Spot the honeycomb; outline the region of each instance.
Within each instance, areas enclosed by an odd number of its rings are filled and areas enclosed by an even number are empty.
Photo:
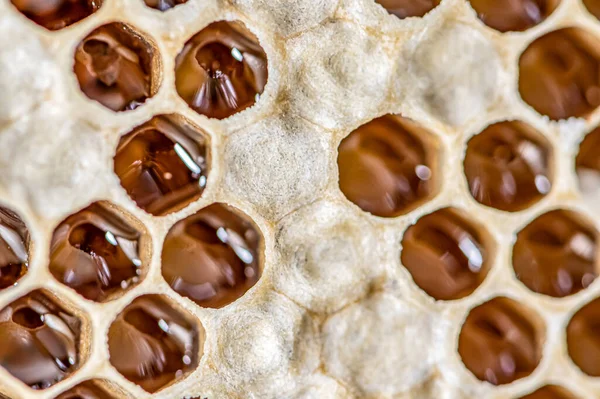
[[[189,399],[431,399],[564,399],[600,397],[600,285],[598,278],[600,111],[600,2],[593,0],[17,0],[0,0],[0,338],[0,397],[12,399],[138,398]]]

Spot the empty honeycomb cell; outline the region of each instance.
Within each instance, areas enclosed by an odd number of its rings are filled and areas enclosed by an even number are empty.
[[[106,383],[100,380],[93,379],[82,382],[64,392],[56,397],[55,399],[113,399],[117,398],[112,392],[112,391],[106,388]],[[120,398],[129,398],[129,396],[117,396]]]
[[[218,21],[209,25],[191,38],[177,57],[175,67],[177,92],[193,110],[210,118],[224,119],[253,105],[260,97],[267,82],[267,57],[254,34],[247,29],[243,23],[236,21]]]
[[[154,48],[153,44],[144,38],[142,34],[132,27],[122,23],[116,22],[101,26],[86,36],[76,48],[74,70],[81,89],[86,96],[95,101],[114,111],[134,110],[155,94],[158,89],[159,63],[159,57]]]
[[[523,122],[517,121],[505,121],[489,126],[469,141],[464,162],[464,168],[471,193],[476,200],[484,205],[507,211],[518,211],[528,207],[545,196],[551,190],[551,147],[547,140],[533,128]]]
[[[600,1],[598,0],[583,0],[583,2],[588,11],[597,18],[600,19]]]
[[[593,194],[600,189],[600,127],[595,129],[586,136],[580,145],[579,151],[575,161],[580,190],[585,194]]]
[[[389,13],[396,16],[401,19],[409,17],[422,17],[440,4],[440,0],[374,0],[379,4],[385,8]]]
[[[459,299],[469,295],[481,284],[487,274],[489,267],[489,261],[492,257],[492,245],[491,240],[481,226],[470,221],[463,212],[453,208],[444,208],[433,213],[423,216],[412,226],[407,229],[402,240],[401,262],[411,274],[415,283],[429,295],[438,300],[450,300]]]
[[[507,384],[530,375],[538,365],[541,359],[545,331],[542,320],[534,312],[523,305],[511,299],[504,297],[497,297],[472,309],[468,315],[463,325],[459,336],[458,349],[459,354],[464,364],[479,380],[486,381],[494,385]]]
[[[121,138],[114,157],[114,169],[123,187],[140,208],[154,215],[163,215],[181,209],[200,197],[206,185],[208,174],[208,137],[205,132],[177,115],[160,115],[137,127]]]
[[[149,7],[163,12],[171,9],[179,5],[184,4],[188,1],[186,0],[144,0],[144,3]]]
[[[435,175],[437,175],[436,164],[437,146],[429,132],[414,122],[400,116],[388,114],[373,120],[355,130],[339,144],[338,153],[339,183],[341,190],[347,198],[365,211],[381,217],[392,217],[404,214],[417,207],[432,197],[437,191]]]
[[[562,210],[553,210],[536,218],[517,234],[517,239],[513,248],[512,262],[517,278],[530,289],[535,292],[555,297],[564,297],[575,293],[587,287],[594,281],[598,274],[597,243],[597,231],[585,221],[583,217],[572,211]]]
[[[521,397],[520,399],[577,399],[577,397],[571,393],[566,389],[556,385],[547,385],[542,387],[527,395]]]
[[[89,16],[98,10],[102,4],[102,0],[53,0],[49,1],[31,0],[11,0],[12,4],[22,13],[28,18],[34,22],[50,30],[59,30],[75,23]]]
[[[129,223],[111,206],[100,203],[94,203],[86,208],[68,217],[55,229],[51,244],[49,270],[57,280],[73,289],[85,298],[96,301],[112,299],[140,281],[143,277],[143,264],[140,253],[142,233]]]
[[[524,31],[540,23],[550,15],[557,7],[560,3],[560,0],[498,0],[494,1],[482,0],[469,0],[472,7],[477,13],[479,18],[488,26],[501,32],[516,31]]]
[[[119,373],[148,392],[153,393],[184,378],[196,368],[203,352],[204,340],[204,329],[195,317],[180,309],[172,302],[163,296],[151,294],[136,298],[120,313],[109,328],[108,339],[110,362]]]
[[[261,274],[262,238],[258,230],[246,215],[224,204],[213,204],[176,223],[167,234],[162,251],[162,274],[171,287],[181,295],[189,298],[204,307],[218,308],[227,305],[240,297],[257,282]]]
[[[81,361],[80,344],[81,320],[57,303],[55,299],[43,290],[36,290],[14,301],[0,311],[0,365],[25,384],[35,389],[45,389],[66,378],[80,366]]]
[[[567,119],[571,117],[585,117],[597,108],[600,103],[600,78],[597,71],[600,67],[600,41],[584,30],[579,28],[564,28],[543,35],[530,44],[522,54],[519,61],[519,91],[523,100],[531,106],[538,112],[549,117],[553,120]]]
[[[0,290],[16,284],[18,280],[26,274],[28,269],[30,239],[27,227],[23,221],[16,213],[5,207],[0,206]]]
[[[571,319],[567,327],[567,344],[569,356],[576,365],[586,374],[595,377],[600,377],[600,298],[596,298],[577,311]]]

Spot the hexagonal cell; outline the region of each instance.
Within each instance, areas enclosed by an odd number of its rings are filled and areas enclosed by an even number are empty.
[[[140,208],[156,216],[164,215],[183,208],[200,197],[206,185],[208,174],[209,153],[208,134],[178,115],[160,115],[137,127],[121,138],[114,157],[114,169],[123,187]]]
[[[76,48],[74,70],[81,89],[86,96],[95,101],[114,111],[121,111],[132,110],[138,107],[157,92],[159,84],[158,80],[160,63],[153,44],[146,39],[140,32],[128,25],[116,22],[101,26],[86,36]]]
[[[11,0],[12,4],[22,13],[28,18],[37,24],[49,30],[58,30],[71,25],[89,16],[97,11],[102,6],[102,0],[64,0],[50,1],[28,0]]]
[[[213,398],[231,398],[233,391],[239,399],[259,398],[290,399],[290,392],[315,371],[319,365],[320,340],[316,321],[312,314],[282,295],[266,289],[258,300],[241,303],[233,311],[221,312],[214,340],[206,362],[218,373],[218,380],[226,383],[231,391],[229,395],[220,395],[215,391]]]
[[[85,298],[96,301],[104,301],[113,299],[141,280],[144,274],[142,267],[147,261],[143,262],[140,253],[140,246],[148,253],[150,243],[148,239],[142,240],[143,227],[140,222],[118,210],[113,206],[103,203],[94,203],[86,208],[68,217],[55,229],[51,244],[49,270],[57,280],[73,289]]]
[[[589,286],[598,275],[597,242],[598,233],[582,216],[572,211],[564,210],[553,210],[538,217],[517,234],[517,239],[513,248],[512,262],[517,278],[530,289],[535,292],[555,297],[564,297],[575,293]]]
[[[459,336],[458,349],[459,354],[465,366],[479,379],[495,385],[507,384],[530,375],[538,365],[541,359],[545,330],[542,320],[533,311],[513,300],[505,297],[497,297],[472,309],[468,315],[463,325]]]
[[[391,14],[396,16],[401,19],[409,17],[422,17],[440,4],[441,0],[375,0],[375,2],[379,4],[387,10]]]
[[[525,123],[518,121],[506,121],[490,125],[480,133],[469,140],[464,163],[465,172],[471,193],[476,200],[484,205],[511,212],[525,209],[545,196],[550,190],[552,185],[551,180],[551,145],[540,133]]]
[[[331,316],[324,322],[321,333],[323,345],[321,360],[325,371],[349,389],[360,394],[356,396],[343,396],[361,399],[382,398],[442,399],[445,395],[419,395],[418,391],[436,372],[436,342],[440,337],[435,331],[439,320],[429,310],[384,291],[375,293],[363,300],[353,303]],[[450,392],[446,392],[448,399],[460,399],[459,395],[454,395]]]
[[[333,313],[363,297],[379,285],[388,267],[385,262],[380,261],[382,238],[380,231],[364,218],[349,213],[345,204],[330,199],[316,201],[285,217],[276,227],[276,247],[279,254],[274,270],[270,277],[275,290],[287,296],[301,306],[315,313]]]
[[[597,298],[585,305],[574,314],[567,327],[567,345],[569,355],[574,363],[586,374],[595,377],[600,377],[600,298]]]
[[[231,197],[242,198],[253,206],[256,211],[266,218],[275,222],[303,206],[313,202],[322,196],[329,181],[331,170],[330,153],[329,149],[331,136],[321,129],[319,134],[313,125],[299,118],[277,113],[252,125],[247,125],[240,131],[226,140],[224,148],[221,149],[226,172],[220,183]]]
[[[430,24],[417,44],[413,53],[407,58],[408,64],[396,70],[399,79],[409,73],[412,86],[417,90],[413,92],[399,95],[407,95],[434,118],[461,131],[471,122],[488,114],[497,102],[505,84],[501,83],[505,76],[503,58],[494,42],[474,23],[460,22],[453,17],[446,18],[450,14],[444,14],[443,20]],[[439,62],[440,53],[446,59],[453,62]]]
[[[560,4],[560,0],[499,0],[494,1],[480,0],[469,0],[473,8],[477,13],[479,18],[488,26],[501,32],[516,31],[524,31],[540,23],[548,17]]]
[[[108,387],[114,385],[105,381],[94,379],[84,381],[69,389],[56,397],[55,399],[113,399],[117,397],[114,394],[116,390]],[[125,396],[122,396],[123,392],[119,392],[119,398],[131,397],[129,395]]]
[[[565,28],[548,33],[537,39],[522,53],[519,62],[519,91],[523,100],[531,106],[538,112],[549,117],[553,120],[567,119],[571,117],[585,117],[597,108],[600,103],[600,90],[597,73],[600,66],[600,42],[597,38],[580,28]]]
[[[16,284],[18,280],[26,274],[28,269],[30,239],[28,230],[24,222],[16,213],[5,207],[0,206],[0,290]]]
[[[576,157],[576,170],[580,189],[585,194],[592,194],[600,189],[600,126],[588,134],[586,136],[580,145],[578,154]]]
[[[491,239],[481,226],[472,223],[461,210],[451,208],[445,208],[424,216],[413,225],[407,229],[402,240],[401,262],[408,270],[412,276],[415,283],[428,294],[437,300],[450,300],[459,299],[469,295],[481,284],[487,274],[489,267],[488,259],[492,259],[493,245]]]
[[[236,21],[218,21],[209,25],[191,38],[177,57],[175,70],[177,91],[193,110],[210,118],[224,119],[253,105],[259,99],[267,82],[267,57],[254,34],[247,29],[243,23]]]
[[[262,237],[258,229],[247,216],[235,209],[226,205],[217,203],[209,206],[176,223],[167,234],[162,251],[162,275],[173,289],[181,295],[189,298],[203,307],[218,308],[225,306],[239,298],[257,282],[261,275],[262,253]]]
[[[588,11],[597,18],[600,19],[600,1],[598,0],[583,0],[583,2]]]
[[[355,130],[339,144],[338,152],[339,186],[345,197],[365,211],[380,217],[394,217],[409,212],[434,196],[437,191],[437,144],[430,133],[411,120],[395,115],[388,114],[370,121]]]
[[[184,4],[188,1],[186,0],[144,0],[144,3],[149,7],[163,12],[171,9],[179,5]]]
[[[80,343],[80,334],[82,330],[82,322],[74,315],[60,305],[53,296],[42,290],[36,290],[16,300],[0,311],[0,341],[4,344],[0,345],[0,365],[25,384],[35,389],[45,389],[66,378],[79,367],[81,362]]]
[[[151,393],[180,381],[196,368],[203,352],[204,338],[204,329],[197,319],[163,296],[151,294],[136,298],[120,313],[109,328],[108,339],[110,362],[124,377]]]
[[[577,399],[577,396],[574,395],[566,389],[562,387],[555,385],[546,385],[527,395],[521,397],[520,399]]]

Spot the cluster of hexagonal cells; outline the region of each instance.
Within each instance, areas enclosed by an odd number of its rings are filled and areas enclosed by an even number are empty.
[[[176,223],[167,234],[161,253],[162,274],[176,292],[205,307],[219,308],[236,300],[259,280],[261,268],[261,235],[246,215],[226,205],[215,203]],[[68,217],[55,229],[50,246],[49,270],[56,279],[89,300],[102,302],[114,299],[145,278],[150,237],[140,221],[109,203],[97,202]],[[121,374],[150,392],[157,391],[195,368],[198,362],[198,349],[202,344],[203,329],[193,317],[158,295],[145,295],[135,299],[119,315],[110,327],[108,343],[111,363]],[[0,312],[0,335],[4,339],[0,355],[0,364],[18,379],[35,389],[46,388],[68,376],[83,364],[78,352],[82,322],[77,315],[62,307],[50,292],[38,289],[13,302]],[[122,146],[115,157],[115,169],[119,171],[119,164],[129,161],[120,177],[122,183],[136,202],[150,213],[165,214],[199,197],[203,173],[192,159],[203,160],[203,152],[185,151],[186,141],[168,142],[168,129],[175,129],[168,119],[157,118],[152,123],[166,123],[165,136],[158,130],[150,130],[148,134],[169,143],[169,147],[136,143],[136,137],[125,137],[129,142]],[[26,225],[20,217],[8,209],[0,206],[0,287],[4,289],[15,284],[27,271],[31,243]],[[82,395],[87,390],[102,390],[101,384],[86,382],[68,391]]]
[[[261,235],[248,216],[226,205],[215,203],[176,223],[167,234],[161,253],[162,274],[173,290],[204,307],[219,308],[236,300],[258,281],[261,271]],[[114,299],[142,280],[147,272],[150,235],[140,221],[110,203],[97,202],[64,219],[55,230],[50,245],[49,270],[55,278],[88,300],[102,302]],[[208,137],[203,130],[179,115],[157,115],[122,137],[114,156],[114,170],[122,186],[139,207],[155,216],[162,216],[183,208],[200,197],[206,185],[210,160]],[[262,93],[267,77],[267,57],[253,35],[239,22],[218,21],[208,26],[189,40],[176,61],[177,91],[195,111],[212,118],[223,119],[254,104]],[[110,325],[108,341],[110,362],[123,376],[150,392],[155,392],[194,370],[198,363],[205,332],[196,319],[160,295],[145,295],[134,299]],[[66,378],[83,364],[79,349],[84,318],[61,306],[51,292],[42,289],[29,293],[10,304],[0,312],[0,335],[3,339],[0,363],[9,373],[34,389],[44,389]],[[78,46],[74,55],[74,72],[85,95],[116,112],[134,110],[157,92],[161,67],[150,39],[127,24],[111,23],[93,30]],[[26,225],[18,215],[6,208],[0,208],[0,287],[5,288],[15,284],[27,272],[30,244]],[[92,14],[101,7],[101,2],[87,1],[45,2],[13,1],[14,6],[33,21],[50,30],[62,29]],[[110,397],[103,381],[90,380],[71,388],[59,397]],[[159,1],[148,5],[163,11],[181,2]]]
[[[440,173],[436,161],[440,156],[434,136],[413,122],[397,115],[384,115],[358,128],[340,143],[338,161],[340,187],[345,196],[363,210],[380,217],[394,217],[406,214],[436,196]],[[467,142],[464,160],[464,174],[473,198],[482,205],[508,212],[526,210],[552,190],[554,162],[551,145],[540,132],[520,120],[507,120],[488,126]],[[421,289],[437,300],[455,300],[470,295],[485,279],[494,250],[493,240],[485,233],[485,227],[470,222],[468,215],[457,209],[445,208],[422,217],[403,234],[401,262]],[[587,116],[600,105],[600,82],[596,73],[600,64],[599,41],[582,29],[569,27],[545,34],[530,44],[519,59],[519,91],[524,101],[541,114],[555,120]],[[519,232],[512,250],[512,264],[516,277],[528,288],[537,293],[554,297],[564,297],[583,290],[594,281],[598,273],[597,245],[598,233],[585,216],[569,209],[555,209],[537,217]],[[540,318],[529,308],[507,297],[496,297],[470,310],[459,335],[458,352],[465,366],[479,379],[495,385],[509,383],[532,374],[540,362],[545,328]],[[553,12],[560,1],[469,1],[484,24],[501,32],[523,31],[541,22]],[[574,314],[567,327],[568,352],[572,360],[586,375],[600,377],[600,362],[596,348],[599,342],[597,318],[600,314],[600,297],[585,305]],[[600,174],[600,127],[586,135],[574,163],[582,192],[597,190]],[[398,17],[422,16],[438,5],[439,1],[404,2],[389,0],[377,1]],[[559,386],[547,384],[526,398],[574,398],[571,393]],[[591,13],[600,19],[600,2],[583,0]]]
[[[340,188],[346,197],[365,211],[380,217],[394,217],[408,213],[438,193],[437,145],[434,136],[412,121],[395,115],[385,115],[358,128],[340,143],[338,159]],[[176,223],[167,234],[162,251],[162,275],[176,292],[206,307],[222,307],[243,295],[260,278],[260,233],[247,216],[225,205],[215,203]],[[210,170],[207,137],[200,128],[178,115],[158,115],[123,136],[114,157],[114,170],[131,199],[150,215],[161,216],[181,209],[201,197]],[[146,262],[143,255],[147,232],[139,221],[111,204],[95,203],[63,220],[53,233],[49,269],[56,279],[91,301],[110,301],[144,278]],[[223,119],[256,103],[267,81],[267,57],[254,36],[241,23],[220,21],[206,27],[187,42],[176,60],[176,90],[192,109],[208,117]],[[551,146],[540,132],[523,122],[512,120],[490,125],[468,142],[464,162],[465,177],[475,201],[508,213],[524,210],[544,197],[552,189],[554,162]],[[157,391],[196,366],[201,329],[191,317],[156,295],[144,295],[131,302],[114,321],[109,332],[110,362],[119,372],[151,393]],[[401,260],[421,289],[437,300],[454,300],[471,294],[486,277],[495,245],[482,226],[472,224],[460,210],[447,208],[424,216],[403,234]],[[82,321],[58,304],[50,292],[37,289],[0,310],[0,363],[14,376],[33,388],[43,389],[65,378],[82,364],[77,354]],[[521,56],[519,88],[522,98],[536,110],[554,120],[586,116],[600,104],[600,88],[597,75],[600,56],[594,48],[595,38],[577,27],[550,32],[533,42]],[[556,297],[565,297],[586,288],[597,277],[597,231],[572,210],[553,210],[536,218],[520,232],[514,246],[512,262],[517,278],[533,292]],[[157,92],[161,67],[150,39],[127,24],[110,23],[92,31],[76,48],[74,71],[84,94],[116,112],[136,109]],[[459,352],[467,368],[480,379],[502,385],[531,374],[540,361],[543,326],[532,311],[510,299],[499,296],[471,310],[459,337]],[[511,2],[513,9],[502,2],[470,0],[482,22],[501,32],[522,31],[542,22],[558,6],[558,0]],[[0,287],[10,287],[27,272],[29,238],[24,221],[8,209],[0,208]],[[85,18],[102,7],[99,1],[48,2],[44,9],[37,0],[11,0],[16,8],[36,23],[55,31]],[[599,338],[589,333],[600,314],[600,298],[582,307],[571,319],[567,333],[570,356],[583,372],[600,377],[600,365],[588,353]],[[600,128],[587,136],[575,161],[582,187],[598,184]],[[440,3],[436,0],[415,2],[383,0],[377,1],[397,17],[422,16]],[[87,381],[69,390],[73,393],[102,392],[101,382]],[[164,11],[184,2],[177,0],[145,0],[148,6]],[[548,386],[537,391],[569,396],[557,386]],[[132,353],[139,339],[147,344],[147,353]],[[600,16],[600,5],[591,0],[585,2],[591,12]],[[490,359],[480,359],[483,352],[491,352]]]

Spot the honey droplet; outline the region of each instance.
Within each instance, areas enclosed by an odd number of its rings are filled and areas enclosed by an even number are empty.
[[[267,58],[256,37],[240,22],[217,21],[209,25],[190,39],[176,59],[176,89],[180,96],[197,112],[211,118],[224,119],[254,104],[262,93],[267,81]]]
[[[149,7],[163,12],[171,9],[179,5],[184,4],[188,1],[186,0],[144,0],[145,4]]]
[[[389,13],[396,16],[401,19],[409,17],[422,17],[440,4],[440,0],[374,0],[379,4],[385,8]]]
[[[524,123],[515,121],[497,123],[488,127],[469,141],[464,164],[465,172],[471,193],[476,200],[482,204],[506,211],[518,211],[526,208],[546,195],[551,190],[551,185],[549,165],[550,159],[550,145],[541,135]]]
[[[598,275],[596,254],[597,252],[596,233],[593,228],[585,223],[582,217],[573,212],[564,210],[554,210],[539,216],[518,233],[513,250],[513,265],[517,278],[530,289],[535,292],[555,297],[562,297],[573,294],[589,286]]]
[[[595,377],[600,377],[600,297],[587,304],[577,311],[570,321],[567,327],[567,343],[569,355],[575,364],[586,374]]]
[[[127,25],[120,23],[112,23],[96,29],[83,40],[76,49],[74,70],[81,89],[86,96],[99,102],[114,111],[122,111],[135,109],[152,96],[155,84],[152,80],[152,71],[154,67],[154,51],[151,45],[143,40],[140,35]]]
[[[0,312],[0,365],[6,369],[9,373],[34,389],[45,389],[64,379],[79,367],[79,345],[80,321],[58,305],[44,292],[37,290],[11,303]]]
[[[16,284],[18,280],[26,274],[28,269],[29,234],[26,226],[20,217],[7,208],[0,206],[0,290]]]
[[[425,216],[418,220],[416,224],[408,228],[402,240],[401,262],[407,268],[416,284],[428,294],[437,300],[450,300],[462,298],[473,292],[483,282],[488,270],[487,260],[490,250],[486,249],[483,235],[473,226],[457,211],[451,208],[445,208]]]
[[[481,0],[469,0],[481,20],[488,26],[501,32],[516,31],[524,31],[540,23],[550,15],[556,8],[559,4],[561,0],[497,0],[493,1]]]
[[[547,385],[540,388],[534,392],[525,396],[524,396],[519,399],[577,399],[575,396],[565,389],[561,387],[554,385]]]
[[[599,105],[595,95],[591,95],[600,85],[600,77],[598,73],[600,66],[600,54],[596,51],[600,45],[599,40],[580,28],[566,28],[548,33],[537,39],[522,53],[519,63],[519,91],[524,101],[530,105],[538,112],[549,117],[553,120],[567,119],[571,117],[585,117]]]
[[[59,281],[72,288],[87,299],[98,301],[102,301],[112,298],[114,294],[136,283],[141,277],[141,262],[138,251],[140,236],[139,232],[130,226],[108,208],[98,203],[95,203],[64,220],[56,229],[52,239],[49,268],[54,277]]]
[[[359,127],[341,142],[338,151],[339,184],[341,190],[347,198],[365,211],[381,217],[393,217],[407,213],[431,197],[435,189],[435,161],[432,149],[427,147],[430,143],[420,141],[428,139],[429,133],[408,119],[388,114]]]
[[[121,139],[114,160],[114,167],[123,187],[140,208],[154,215],[163,215],[181,209],[200,197],[205,187],[208,175],[206,139],[204,133],[181,119],[170,116],[158,116],[135,128]]]
[[[259,253],[261,238],[253,224],[235,211],[223,204],[214,204],[175,224],[166,237],[162,254],[162,275],[176,292],[189,298],[204,307],[218,308],[227,305],[240,297],[257,282],[260,276],[260,265]]]
[[[89,16],[98,10],[102,4],[102,0],[11,0],[12,4],[22,13],[31,20],[49,30],[58,30],[71,25]]]
[[[108,341],[111,364],[126,378],[152,394],[169,384],[184,377],[188,373],[197,367],[200,344],[200,331],[189,316],[183,314],[159,295],[146,295],[137,298],[120,313],[109,329]]]
[[[87,380],[73,387],[56,397],[56,399],[115,399],[115,397],[106,391],[97,380]]]
[[[479,379],[495,385],[507,384],[531,374],[541,361],[543,334],[540,327],[541,323],[535,315],[523,306],[512,300],[504,297],[497,297],[471,310],[464,323],[460,333],[458,351],[466,367]]]
[[[578,154],[576,158],[576,169],[580,188],[584,194],[593,194],[600,189],[600,128],[596,128],[585,137],[580,146]]]

